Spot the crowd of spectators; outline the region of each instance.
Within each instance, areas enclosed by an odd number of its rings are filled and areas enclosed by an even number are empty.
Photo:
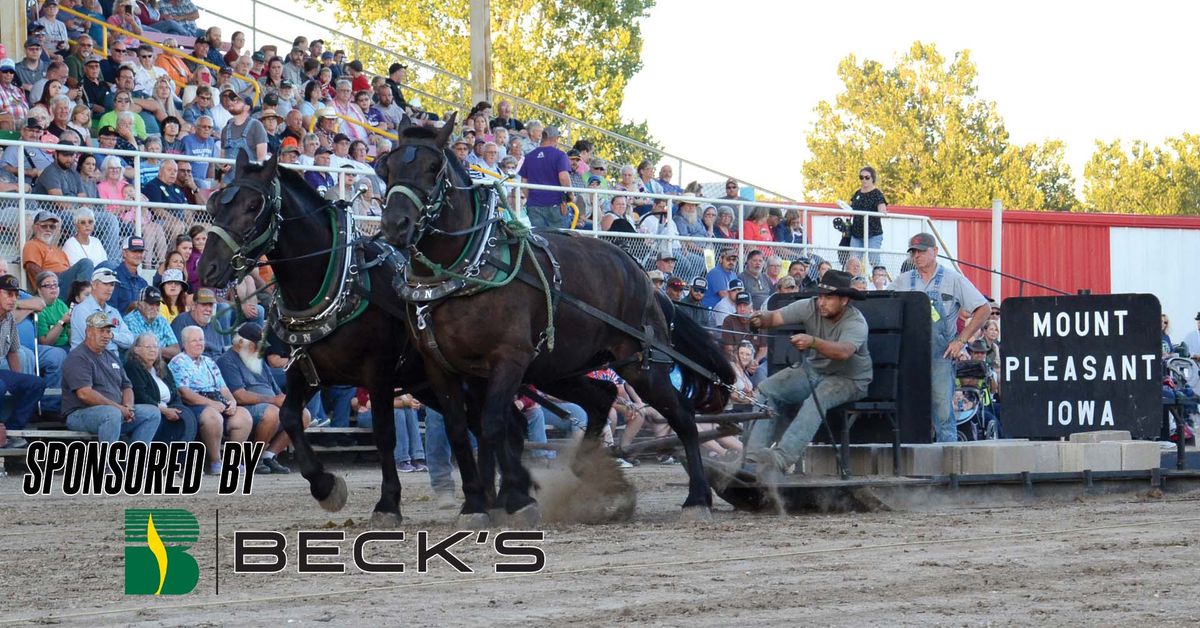
[[[264,328],[264,311],[250,295],[264,286],[256,277],[235,288],[244,298],[240,317],[225,292],[200,286],[196,266],[207,239],[202,213],[191,211],[230,181],[231,169],[203,161],[119,155],[108,151],[134,151],[199,158],[276,155],[284,163],[337,168],[345,185],[328,172],[307,171],[304,178],[323,195],[353,197],[355,213],[379,215],[383,188],[369,163],[392,146],[387,136],[413,125],[444,125],[444,118],[405,98],[408,66],[393,62],[385,75],[372,76],[341,50],[326,50],[324,40],[297,37],[287,51],[270,44],[249,51],[244,33],[197,27],[198,12],[189,0],[64,0],[61,4],[162,45],[109,33],[107,50],[100,50],[101,29],[47,2],[31,3],[30,28],[19,59],[0,59],[0,136],[57,145],[53,151],[7,146],[0,161],[0,189],[64,197],[64,202],[32,203],[18,269],[0,268],[0,343],[9,359],[0,381],[15,402],[4,416],[9,429],[22,429],[39,411],[104,440],[198,440],[208,445],[210,471],[214,471],[219,440],[261,440],[268,446],[258,472],[288,472],[276,458],[289,444],[279,427],[283,366],[290,352]],[[800,210],[754,206],[735,179],[726,180],[722,196],[706,198],[701,184],[677,185],[670,165],[612,163],[600,157],[586,138],[565,144],[558,127],[516,117],[510,102],[478,103],[457,122],[451,145],[463,169],[499,178],[594,190],[593,195],[524,190],[522,203],[533,226],[592,229],[592,221],[642,261],[656,286],[682,305],[681,312],[712,331],[739,375],[732,407],[747,408],[767,374],[765,338],[748,327],[748,316],[773,294],[807,292],[835,265],[851,273],[859,290],[885,289],[892,279],[887,266],[844,252],[826,259],[812,253]],[[430,470],[436,490],[445,493],[450,457],[440,415],[399,393],[391,408],[398,435],[395,457],[401,472]],[[620,384],[605,438],[616,447],[627,446],[643,427],[662,436],[667,424],[610,370],[593,374]],[[370,426],[376,412],[361,390],[338,386],[324,388],[305,413],[306,425]],[[553,398],[553,412],[528,397],[514,402],[530,421],[530,440],[544,442],[547,425],[579,438],[587,421],[580,407]],[[881,221],[858,217],[843,226],[843,246],[880,248]],[[874,169],[863,168],[853,208],[887,213]],[[965,359],[981,348],[989,364],[998,365],[999,327],[995,320],[964,353]],[[17,209],[0,208],[0,231],[19,232]],[[705,444],[713,457],[741,450],[735,438]],[[629,233],[666,236],[635,251]],[[168,207],[140,208],[112,201],[164,203]],[[657,193],[684,196],[676,203],[649,197]],[[742,248],[720,241],[741,239],[753,243]],[[97,154],[71,150],[80,145],[101,149]],[[250,321],[231,331],[234,318]]]

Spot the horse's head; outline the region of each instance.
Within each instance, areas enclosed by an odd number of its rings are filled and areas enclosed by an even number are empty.
[[[208,209],[213,218],[209,239],[198,265],[201,282],[206,286],[222,287],[241,279],[259,257],[270,250],[277,234],[281,201],[276,157],[273,156],[262,165],[251,165],[243,151],[239,151],[235,167],[235,179],[229,186],[214,193],[208,200]]]
[[[391,244],[403,247],[414,245],[432,222],[436,220],[445,204],[449,203],[448,196],[452,189],[450,156],[446,153],[456,117],[452,112],[440,129],[432,129],[425,127],[410,127],[404,131],[396,148],[376,160],[376,172],[386,185],[386,194],[383,207],[381,229]]]

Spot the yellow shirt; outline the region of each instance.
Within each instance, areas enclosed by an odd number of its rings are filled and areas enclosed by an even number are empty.
[[[165,302],[160,305],[160,315],[167,320],[168,324],[173,323],[173,320],[178,316],[179,312],[171,312]]]

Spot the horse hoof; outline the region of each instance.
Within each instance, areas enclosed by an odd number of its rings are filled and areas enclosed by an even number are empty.
[[[403,519],[399,513],[393,513],[376,511],[371,515],[370,524],[370,528],[375,530],[384,529],[394,529],[399,527]]]
[[[616,496],[613,512],[613,521],[627,521],[631,520],[636,509],[636,495],[631,492],[626,492]]]
[[[540,523],[540,509],[536,503],[531,503],[519,509],[508,516],[508,527],[516,529],[527,530],[536,529]]]
[[[711,508],[707,506],[693,506],[691,507],[684,507],[681,512],[680,518],[680,522],[709,522],[713,520]]]
[[[463,513],[458,516],[457,521],[457,525],[460,529],[473,530],[477,530],[486,529],[490,527],[491,520],[486,513]]]
[[[501,508],[491,508],[487,510],[487,516],[489,519],[489,523],[497,525],[504,525],[508,518],[507,513]]]
[[[320,506],[327,511],[332,512],[340,511],[346,504],[348,496],[348,490],[345,482],[343,478],[339,476],[334,476],[334,485],[328,497],[319,501]]]

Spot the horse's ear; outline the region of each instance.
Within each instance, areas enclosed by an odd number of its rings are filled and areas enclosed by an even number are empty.
[[[374,162],[374,169],[377,176],[386,183],[388,179],[388,160],[391,150],[378,154]]]
[[[457,112],[452,112],[446,119],[437,136],[437,145],[444,149],[449,147],[449,141],[454,131]]]
[[[264,179],[272,179],[276,177],[278,173],[278,154],[273,154],[264,162],[264,166],[262,171]]]
[[[248,156],[245,151],[239,150],[237,153],[235,163],[235,174],[240,177],[244,173],[245,169],[249,162]]]

